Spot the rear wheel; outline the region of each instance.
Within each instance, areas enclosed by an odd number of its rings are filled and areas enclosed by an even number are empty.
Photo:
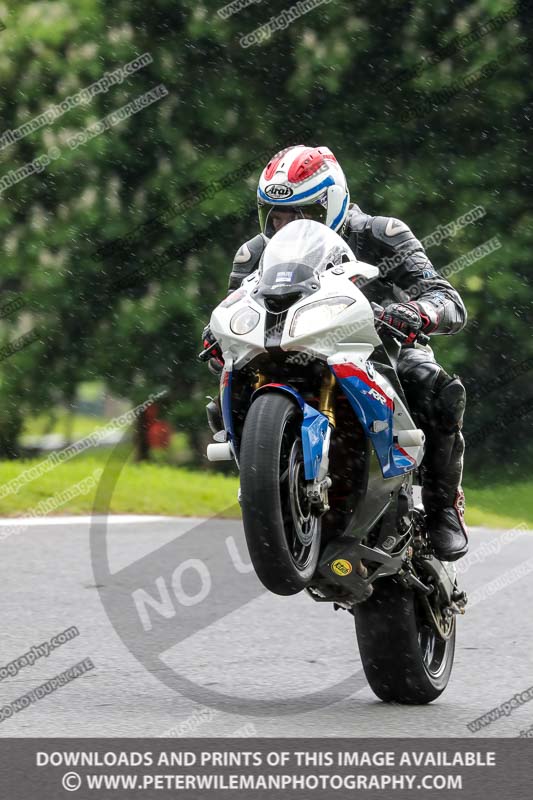
[[[284,394],[271,392],[260,396],[254,401],[245,420],[240,451],[241,501],[244,528],[251,559],[258,576],[267,589],[282,596],[294,594],[305,588],[313,577],[319,557],[321,523],[307,497],[302,446],[300,434],[301,414],[295,402]]]
[[[372,690],[383,701],[411,704],[426,704],[437,698],[447,686],[453,665],[456,632],[455,617],[445,621],[441,619],[442,636],[431,623],[427,602],[420,594],[404,587],[396,578],[383,578],[376,582],[373,595],[354,609],[355,621],[358,643],[365,674]]]

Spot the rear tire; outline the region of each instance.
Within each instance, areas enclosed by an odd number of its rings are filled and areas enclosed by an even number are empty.
[[[396,579],[387,577],[376,581],[373,595],[354,609],[355,624],[360,653],[366,677],[374,693],[383,701],[407,704],[426,704],[437,698],[447,686],[453,665],[456,629],[454,617],[450,623],[449,638],[442,639],[429,624],[422,608],[420,596],[413,591],[402,586]]]
[[[267,590],[280,595],[292,595],[304,589],[312,580],[319,558],[321,522],[309,505],[305,490],[304,466],[300,435],[301,413],[295,402],[285,394],[271,392],[260,396],[254,401],[245,420],[240,450],[241,502],[244,528],[250,556],[257,575]]]

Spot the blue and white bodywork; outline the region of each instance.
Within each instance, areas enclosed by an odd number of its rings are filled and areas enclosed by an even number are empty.
[[[424,452],[424,435],[416,426],[403,400],[392,384],[372,360],[374,349],[382,344],[376,329],[373,308],[357,284],[371,280],[380,273],[376,267],[359,261],[338,234],[319,223],[301,219],[287,225],[270,240],[264,252],[260,268],[249,277],[213,311],[210,326],[221,347],[225,365],[221,380],[221,403],[227,440],[221,445],[210,445],[209,458],[238,458],[238,447],[232,415],[232,374],[273,350],[296,357],[296,362],[320,360],[327,364],[335,377],[338,388],[347,398],[373,448],[384,479],[407,475],[420,465]],[[251,401],[265,391],[282,391],[292,396],[302,412],[301,435],[305,458],[305,479],[317,481],[321,465],[326,463],[330,423],[325,415],[305,401],[294,387],[268,382],[252,395]],[[266,274],[270,275],[272,286],[282,292],[289,293],[294,274],[302,261],[316,265],[316,288],[289,307],[277,329],[272,326],[272,316],[258,298],[258,289]],[[327,268],[327,254],[334,254],[337,265]],[[292,272],[286,264],[296,264]]]

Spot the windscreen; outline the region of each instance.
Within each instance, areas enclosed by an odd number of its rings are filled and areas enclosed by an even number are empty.
[[[355,255],[341,237],[328,226],[312,220],[296,220],[286,225],[272,237],[264,251],[262,263],[262,270],[263,274],[283,264],[301,264],[311,268],[316,274],[324,271],[329,264],[339,265],[347,259],[356,260]]]

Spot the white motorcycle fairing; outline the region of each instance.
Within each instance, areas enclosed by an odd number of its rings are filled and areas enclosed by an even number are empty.
[[[354,282],[371,280],[379,274],[377,267],[358,261],[340,236],[317,222],[301,220],[289,224],[273,237],[265,249],[260,269],[244,280],[240,288],[227,297],[213,312],[209,326],[221,346],[225,367],[221,381],[221,402],[225,426],[230,441],[234,440],[231,419],[231,373],[244,367],[258,356],[269,352],[267,343],[276,340],[276,348],[290,354],[291,364],[305,364],[317,359],[327,363],[349,401],[376,453],[384,478],[391,478],[411,472],[421,463],[424,452],[424,435],[416,426],[405,404],[392,384],[371,359],[372,353],[382,342],[376,331],[374,313],[370,303]],[[282,314],[275,314],[262,304],[260,290],[266,275],[274,288],[290,287],[295,271],[292,267],[303,260],[302,252],[309,254],[305,263],[317,260],[316,289],[293,304]],[[337,255],[336,264],[326,269],[324,256],[329,250]],[[298,395],[293,387],[275,385],[275,389]],[[342,251],[342,264],[338,257]]]

